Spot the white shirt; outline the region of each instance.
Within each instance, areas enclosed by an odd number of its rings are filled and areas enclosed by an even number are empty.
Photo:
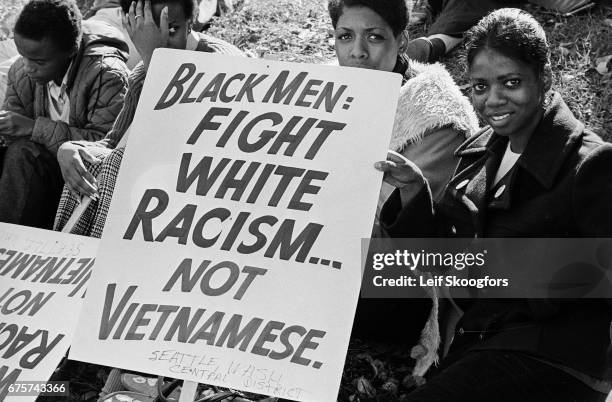
[[[495,177],[493,185],[495,185],[509,172],[521,155],[521,153],[514,153],[511,149],[510,143],[509,141],[507,147],[501,162]]]
[[[72,62],[68,68],[64,76],[60,85],[57,85],[53,79],[47,83],[47,105],[50,118],[55,121],[62,121],[69,124],[69,118],[70,106],[69,97],[66,89],[67,87],[68,71],[69,73]]]

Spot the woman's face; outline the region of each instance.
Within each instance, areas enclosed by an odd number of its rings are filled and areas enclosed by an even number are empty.
[[[402,41],[402,35],[394,36],[391,28],[381,16],[368,7],[356,6],[354,7],[344,7],[342,14],[338,19],[335,31],[335,49],[340,66],[346,66],[364,68],[386,71],[393,71]]]
[[[168,48],[179,49],[185,49],[191,21],[185,14],[183,8],[179,2],[170,2],[166,3],[159,3],[152,6],[152,11],[154,20],[158,27],[160,24],[160,17],[162,9],[167,6],[168,8],[168,23],[169,29]]]
[[[543,112],[542,103],[545,91],[545,85],[540,79],[532,67],[521,61],[512,59],[492,49],[484,48],[478,52],[473,59],[468,71],[472,89],[472,102],[475,109],[497,134],[510,137],[513,144],[513,150],[518,153],[522,150],[515,150],[513,138],[524,145],[539,122]]]

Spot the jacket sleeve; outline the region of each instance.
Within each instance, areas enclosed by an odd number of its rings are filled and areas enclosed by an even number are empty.
[[[383,235],[387,237],[399,238],[422,237],[431,237],[435,232],[435,217],[431,193],[428,186],[422,188],[413,195],[408,202],[403,207],[399,189],[395,190],[384,204],[381,211],[380,218],[380,222]]]
[[[434,208],[434,201],[440,197],[446,185],[452,176],[459,159],[454,154],[455,149],[463,142],[463,134],[454,128],[448,127],[429,129],[420,140],[406,145],[402,152],[403,156],[415,163],[421,170],[428,183],[427,187],[417,190],[409,186],[400,190],[396,189],[383,206],[378,217],[383,236],[396,237],[423,237],[435,235],[434,223],[435,219]]]
[[[34,108],[33,103],[35,86],[23,71],[23,59],[20,58],[15,61],[9,70],[7,80],[7,85],[5,99],[2,108],[4,110],[11,111],[33,119],[34,113]]]
[[[75,127],[61,121],[54,121],[46,117],[40,117],[36,119],[31,139],[46,146],[51,152],[56,153],[60,145],[66,141],[79,140],[96,141],[102,139],[111,128],[122,107],[124,98],[127,88],[127,70],[123,62],[115,60],[113,61],[102,61],[96,66],[90,66],[100,70],[97,78],[89,93],[89,99],[87,99],[87,121],[84,127]]]
[[[116,148],[130,126],[133,120],[143,87],[146,74],[142,61],[135,68],[130,75],[128,81],[129,85],[122,108],[113,124],[111,129],[102,140],[93,142],[85,140],[73,141],[78,145],[82,146],[95,156],[101,158],[105,157],[112,149]]]
[[[574,184],[572,197],[574,216],[580,235],[588,237],[612,237],[612,144],[604,143],[589,153],[578,167]]]

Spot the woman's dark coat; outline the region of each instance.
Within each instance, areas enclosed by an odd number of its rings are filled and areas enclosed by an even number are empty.
[[[465,142],[455,153],[461,158],[455,173],[439,202],[433,207],[426,189],[411,203],[402,209],[397,190],[384,207],[380,221],[390,237],[401,237],[612,237],[612,145],[589,131],[574,116],[558,94],[554,94],[544,116],[514,168],[493,188],[492,182],[507,145],[507,138],[496,135],[490,127]],[[456,358],[467,350],[480,349],[517,350],[533,355],[551,363],[598,378],[603,378],[606,364],[606,353],[610,343],[611,304],[606,300],[532,300],[520,299],[504,300],[463,300],[464,315],[456,326],[454,338],[448,359]]]

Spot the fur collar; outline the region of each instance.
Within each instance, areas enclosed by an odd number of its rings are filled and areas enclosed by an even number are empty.
[[[427,131],[449,126],[463,133],[466,138],[477,132],[479,127],[476,115],[468,99],[462,94],[445,67],[438,63],[432,64],[422,64],[411,60],[406,75],[409,80],[401,87],[392,136],[389,148],[398,152],[402,151],[407,145],[417,142],[426,135]]]

